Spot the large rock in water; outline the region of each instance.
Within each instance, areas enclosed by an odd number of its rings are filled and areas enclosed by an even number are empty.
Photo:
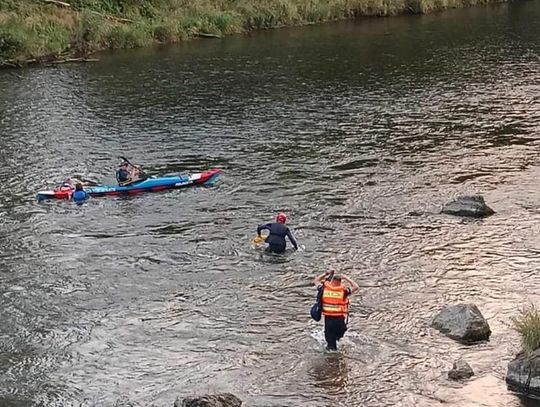
[[[459,197],[445,205],[441,211],[443,213],[451,215],[460,216],[480,218],[489,216],[495,214],[494,210],[487,206],[482,196],[478,195],[474,195],[472,196],[463,196]]]
[[[434,319],[431,326],[447,336],[451,338],[462,342],[469,343],[479,341],[488,340],[490,336],[491,332],[489,325],[477,307],[473,304],[459,304],[452,306],[445,306]]]
[[[237,397],[232,394],[226,393],[222,393],[224,394],[206,395],[198,397],[187,398],[183,399],[177,398],[174,403],[174,407],[241,407],[242,401]]]
[[[518,354],[508,365],[506,379],[507,387],[510,390],[535,399],[540,398],[540,349],[535,351],[528,355],[522,353]]]
[[[449,379],[454,380],[460,380],[467,379],[473,376],[474,372],[468,363],[460,359],[453,364],[452,370],[449,371],[448,374]]]

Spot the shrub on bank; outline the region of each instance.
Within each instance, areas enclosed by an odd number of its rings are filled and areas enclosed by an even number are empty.
[[[118,49],[142,47],[150,44],[152,40],[152,33],[151,33],[148,25],[143,23],[139,23],[135,24],[114,26],[105,34],[104,40],[104,44],[107,48],[114,49]]]
[[[35,58],[58,54],[65,50],[69,47],[71,34],[76,19],[76,15],[73,11],[65,12],[42,5],[30,3],[14,3],[10,1],[0,0],[0,47],[0,59]]]
[[[516,317],[512,318],[513,328],[520,334],[522,346],[524,351],[529,354],[540,347],[540,310],[536,305],[531,305],[520,310],[520,314]]]
[[[24,34],[17,30],[10,30],[6,27],[2,27],[0,30],[0,57],[5,59],[14,58],[20,50],[22,50],[25,44]]]

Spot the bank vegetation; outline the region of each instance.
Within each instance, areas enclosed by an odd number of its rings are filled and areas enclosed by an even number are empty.
[[[527,354],[531,354],[536,350],[540,348],[540,309],[535,305],[531,305],[520,310],[519,316],[512,319],[513,328],[520,334],[522,348]]]
[[[316,23],[365,16],[391,16],[407,13],[430,13],[450,8],[481,5],[501,2],[505,0],[60,0],[0,0],[0,65],[20,65],[81,57],[85,57],[98,50],[141,47],[157,43],[174,43],[196,37],[217,37],[254,30]]]

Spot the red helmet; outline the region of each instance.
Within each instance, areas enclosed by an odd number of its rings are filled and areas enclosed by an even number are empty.
[[[276,216],[276,221],[279,223],[286,223],[287,219],[287,216],[283,213],[278,213]]]

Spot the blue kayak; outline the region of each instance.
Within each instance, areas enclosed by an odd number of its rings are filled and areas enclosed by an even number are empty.
[[[130,183],[126,185],[101,185],[85,187],[84,190],[92,197],[97,197],[121,195],[130,195],[145,192],[153,192],[171,189],[176,189],[199,185],[203,185],[207,186],[212,185],[216,182],[222,170],[214,169],[199,173],[188,175],[182,175],[162,177],[151,177]],[[49,199],[70,199],[74,189],[69,187],[60,187],[50,191],[42,191],[38,192],[36,197],[38,201]]]

